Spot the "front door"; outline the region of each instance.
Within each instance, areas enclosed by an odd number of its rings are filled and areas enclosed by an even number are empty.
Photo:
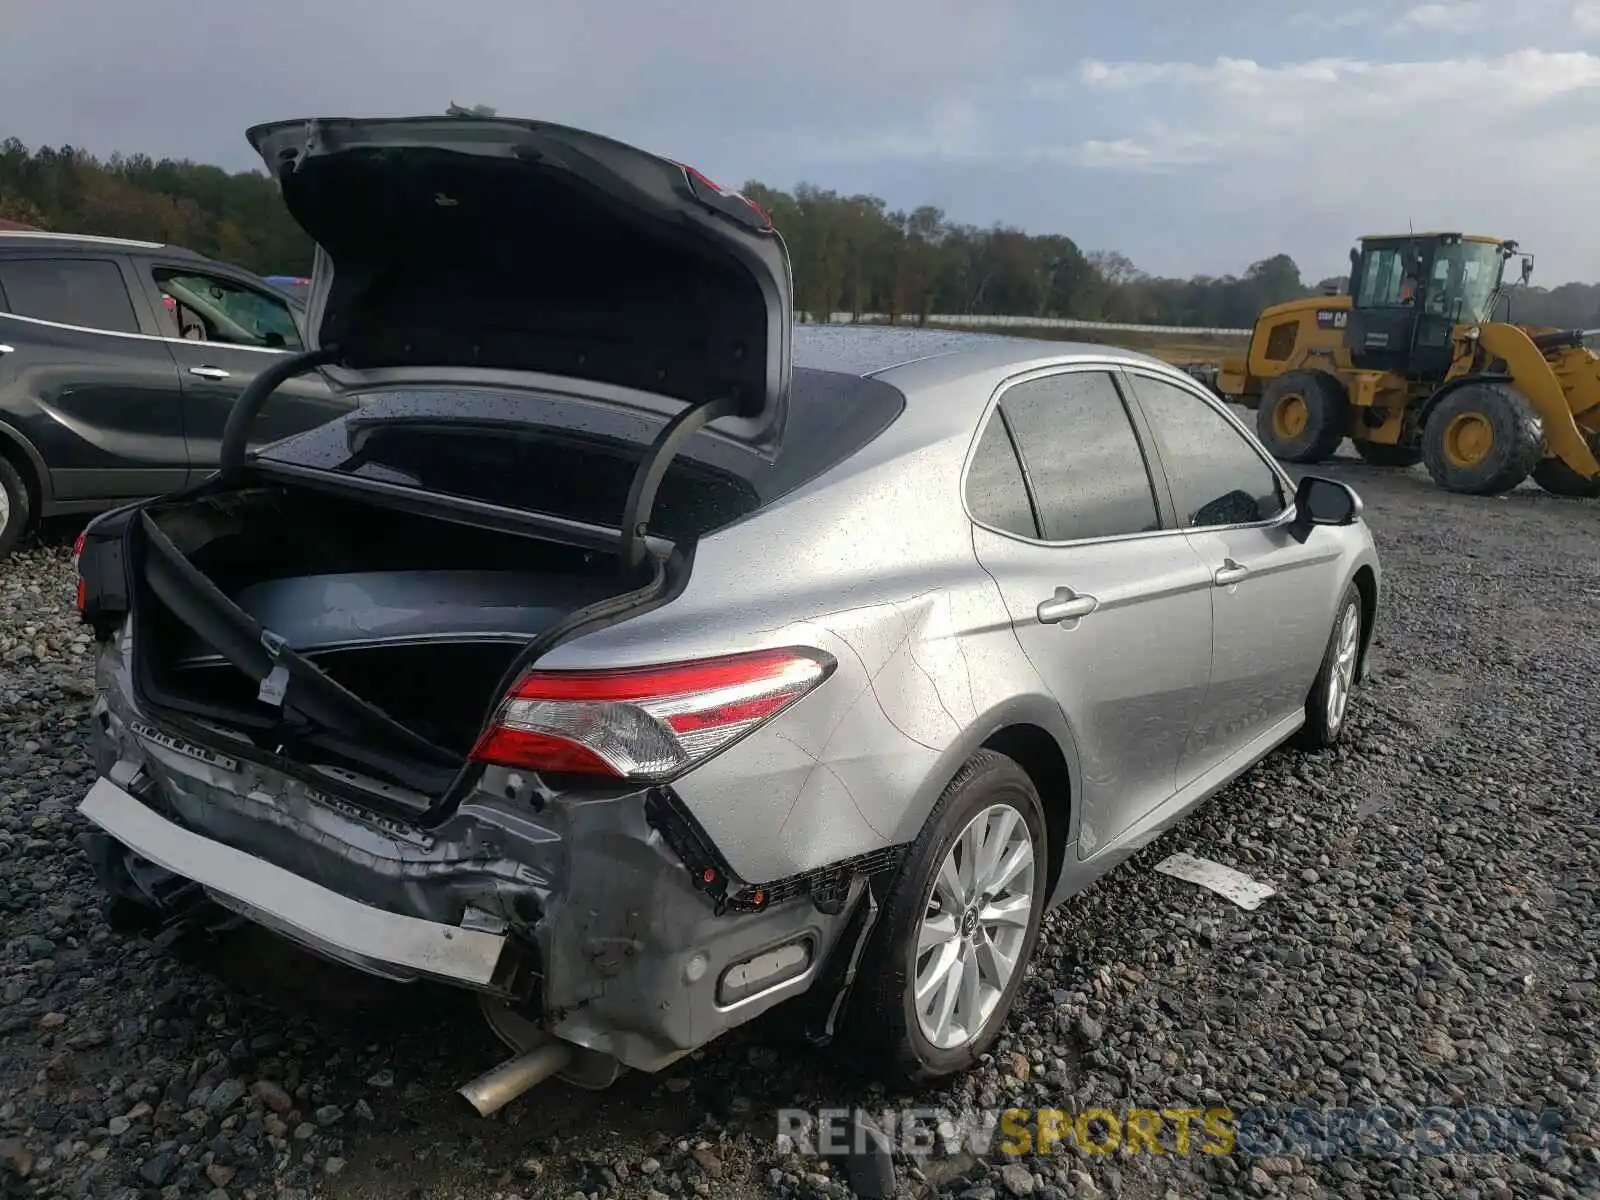
[[[1210,672],[1210,575],[1183,535],[1165,527],[1142,444],[1110,368],[1057,371],[1016,380],[1005,388],[983,431],[966,483],[978,560],[997,582],[1022,649],[1067,716],[1078,749],[1078,853],[1090,855],[1174,794],[1177,759],[1199,714]]]
[[[1277,723],[1303,709],[1327,642],[1338,597],[1329,592],[1327,561],[1338,552],[1329,539],[1312,539],[1300,544],[1288,531],[1292,501],[1283,475],[1235,422],[1197,389],[1132,368],[1129,373],[1137,400],[1156,441],[1178,519],[1211,578],[1212,648],[1210,683],[1203,711],[1179,759],[1178,780],[1180,787],[1243,749]]]
[[[303,350],[303,337],[288,301],[218,271],[153,261],[149,275],[175,339],[170,343],[182,383],[191,483],[217,469],[222,435],[233,403],[257,373],[279,356]],[[314,373],[282,383],[258,417],[248,444],[253,448],[330,421],[348,410],[351,402],[336,397],[321,376]]]

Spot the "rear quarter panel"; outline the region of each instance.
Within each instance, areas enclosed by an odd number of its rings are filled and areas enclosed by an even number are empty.
[[[839,662],[833,677],[783,715],[673,784],[678,794],[741,878],[768,882],[915,837],[944,784],[989,731],[1022,713],[1066,736],[1060,712],[1021,652],[995,585],[977,564],[957,488],[970,435],[918,437],[914,428],[893,427],[874,444],[780,504],[701,542],[685,592],[666,607],[555,648],[542,664],[551,668],[652,663],[798,643],[823,649]]]

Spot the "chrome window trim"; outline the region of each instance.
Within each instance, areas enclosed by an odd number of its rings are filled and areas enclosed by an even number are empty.
[[[1292,523],[1296,515],[1295,484],[1279,464],[1261,450],[1245,425],[1232,413],[1204,393],[1191,378],[1176,370],[1129,358],[1109,356],[1102,360],[1079,359],[1030,369],[1003,379],[991,396],[975,428],[962,465],[959,487],[961,508],[974,526],[1021,544],[1053,549],[1098,546],[1175,536],[1259,529],[1268,530]],[[998,528],[974,516],[968,503],[966,487],[977,445],[989,421],[993,419],[1002,395],[1015,385],[1039,378],[1076,371],[1140,374],[1173,385],[1209,406],[1242,435],[1243,440],[1266,464],[1283,485],[1286,505],[1283,511],[1268,520],[1227,525],[1164,528],[1159,530],[1062,541],[1047,541]],[[1136,392],[1131,400],[1138,403]],[[1160,465],[1165,477],[1165,464]]]
[[[188,347],[218,347],[224,349],[277,355],[294,353],[286,349],[248,346],[221,342],[209,342],[139,333],[132,333],[68,324],[6,312],[0,312],[0,319],[12,320],[71,332],[86,333],[103,336],[172,344]]]

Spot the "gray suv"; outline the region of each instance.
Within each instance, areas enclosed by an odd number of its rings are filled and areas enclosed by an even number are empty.
[[[849,1036],[893,1078],[915,1082],[965,1069],[994,1041],[1022,978],[1043,916],[1283,742],[1329,747],[1342,733],[1379,602],[1379,566],[1354,493],[1326,479],[1289,480],[1244,427],[1192,379],[1154,359],[1105,348],[906,330],[795,329],[787,252],[762,211],[691,170],[597,136],[542,123],[464,117],[284,123],[250,132],[296,217],[322,248],[309,303],[310,352],[259,378],[229,417],[218,474],[196,487],[98,518],[80,543],[81,608],[98,635],[97,778],[80,809],[101,832],[85,845],[118,914],[158,922],[248,918],[344,963],[396,979],[439,979],[473,990],[515,1057],[462,1090],[485,1113],[551,1074],[602,1087],[623,1067],[655,1071],[787,999],[816,1041]],[[336,421],[248,453],[252,421],[280,380],[313,370],[363,403]]]

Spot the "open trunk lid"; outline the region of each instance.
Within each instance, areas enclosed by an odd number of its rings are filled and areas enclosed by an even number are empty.
[[[687,167],[598,135],[535,120],[447,116],[385,119],[314,118],[257,125],[246,135],[280,185],[288,210],[320,247],[307,301],[310,348],[338,352],[324,373],[340,388],[362,390],[409,381],[492,381],[509,374],[555,376],[603,386],[585,394],[668,411],[719,401],[733,406],[717,428],[770,456],[780,440],[790,383],[793,304],[790,265],[784,244],[761,209]]]

